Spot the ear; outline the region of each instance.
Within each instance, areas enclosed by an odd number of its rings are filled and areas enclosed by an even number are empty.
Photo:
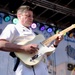
[[[20,18],[22,16],[19,14],[17,14],[17,17]]]

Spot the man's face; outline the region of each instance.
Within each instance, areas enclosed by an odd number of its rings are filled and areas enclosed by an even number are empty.
[[[19,19],[22,25],[28,27],[30,27],[31,23],[32,25],[33,19],[33,12],[31,11],[25,11],[22,15],[21,13]]]

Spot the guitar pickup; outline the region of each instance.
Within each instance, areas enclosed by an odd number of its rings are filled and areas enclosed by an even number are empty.
[[[34,55],[31,59],[30,61],[34,60],[34,59],[38,58],[38,55]]]

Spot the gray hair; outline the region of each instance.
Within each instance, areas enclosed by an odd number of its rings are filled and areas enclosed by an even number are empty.
[[[17,11],[17,15],[19,12],[21,14],[26,11],[32,11],[32,8],[31,10],[30,6],[25,5],[27,6],[23,5],[19,7]]]

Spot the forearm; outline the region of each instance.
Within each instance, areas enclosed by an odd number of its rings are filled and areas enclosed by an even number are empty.
[[[10,52],[24,52],[23,47],[22,49],[23,46],[22,45],[18,45],[16,44],[10,43],[7,41],[0,41],[0,50]]]

